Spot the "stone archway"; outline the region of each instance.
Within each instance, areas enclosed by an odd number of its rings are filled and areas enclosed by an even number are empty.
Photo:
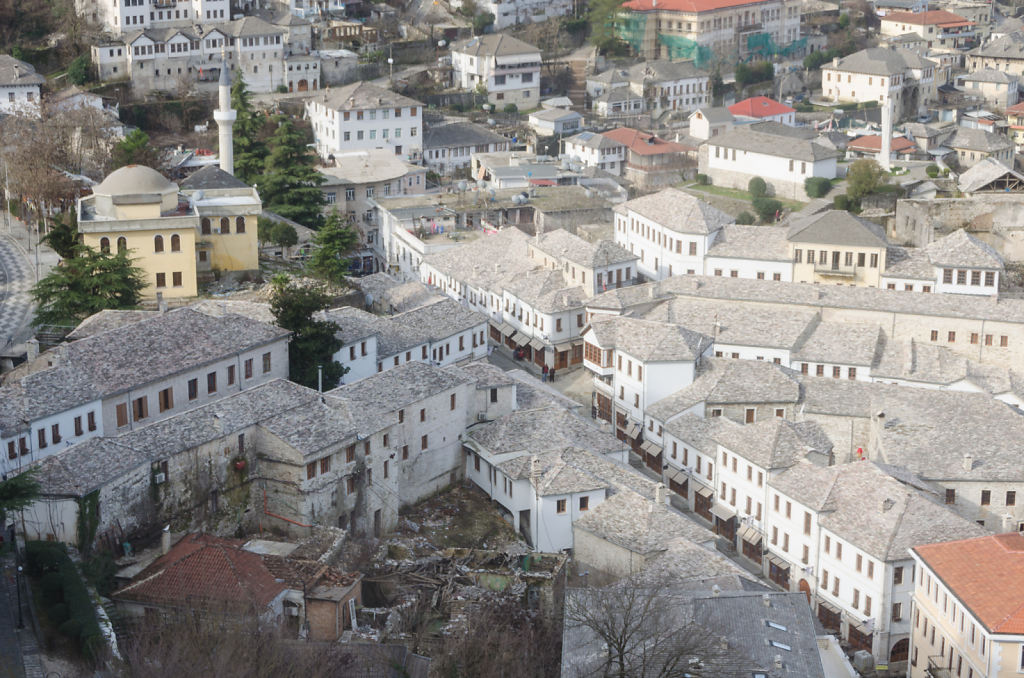
[[[811,601],[811,589],[810,585],[806,579],[801,579],[799,583],[799,591],[805,594],[805,595],[809,604]]]
[[[909,639],[905,638],[896,642],[893,646],[890,652],[889,663],[891,664],[903,662],[907,661],[909,654]]]
[[[308,91],[309,85],[308,87],[308,82],[305,78],[298,81],[298,92],[304,92]]]

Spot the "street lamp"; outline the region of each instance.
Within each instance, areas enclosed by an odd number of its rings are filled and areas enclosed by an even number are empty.
[[[24,627],[23,615],[21,599],[21,582],[22,566],[19,564],[16,569],[17,574],[16,581],[17,594],[18,612],[18,622],[17,629],[23,629]],[[15,541],[15,548],[17,553],[17,546]]]

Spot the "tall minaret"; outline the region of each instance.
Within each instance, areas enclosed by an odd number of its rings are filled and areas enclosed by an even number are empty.
[[[231,109],[231,80],[228,65],[222,58],[219,85],[219,104],[218,109],[214,111],[214,118],[219,128],[219,152],[220,168],[229,174],[233,174],[233,125],[236,118],[236,111]]]

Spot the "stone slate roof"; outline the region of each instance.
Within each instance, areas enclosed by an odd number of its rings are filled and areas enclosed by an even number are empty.
[[[68,341],[73,341],[104,332],[122,327],[156,315],[158,311],[134,310],[120,310],[104,309],[84,319],[64,338]]]
[[[929,259],[935,266],[944,267],[964,267],[1003,270],[1003,259],[992,247],[968,233],[963,229],[959,229],[926,245],[924,249]]]
[[[353,279],[353,284],[361,290],[367,298],[368,302],[380,303],[383,307],[396,312],[401,312],[414,309],[445,297],[431,291],[426,285],[417,281],[405,283],[401,283],[386,273],[379,272],[364,277]]]
[[[960,79],[965,82],[980,82],[1006,84],[1015,83],[1019,80],[1016,75],[993,69],[982,69],[960,76]]]
[[[836,210],[829,210],[804,219],[794,219],[787,234],[789,242],[800,243],[864,247],[887,247],[884,229],[873,222],[857,217],[846,211]]]
[[[875,363],[885,344],[885,335],[881,328],[877,325],[824,321],[817,324],[812,331],[791,354],[792,361],[834,364],[846,364],[869,367]]]
[[[958,188],[965,193],[970,193],[983,190],[991,183],[1008,175],[1020,181],[1024,181],[1024,175],[1007,166],[1001,161],[991,157],[986,157],[962,173],[958,178]],[[1003,188],[998,188],[998,192],[1003,192]]]
[[[214,165],[208,165],[195,172],[180,183],[180,187],[183,191],[203,189],[216,189],[249,188],[247,184],[231,174]]]
[[[500,143],[511,143],[506,138],[481,125],[469,122],[455,122],[437,126],[432,126],[424,130],[423,141],[423,150],[463,146],[473,146]]]
[[[619,148],[624,145],[599,133],[585,131],[564,139],[565,143],[580,146],[599,149],[604,148]]]
[[[718,107],[704,106],[691,113],[689,117],[693,117],[698,112],[702,114],[711,125],[732,122],[734,117],[727,107],[723,106]]]
[[[421,362],[412,361],[350,384],[341,385],[325,394],[344,402],[350,407],[350,411],[359,410],[359,415],[369,417],[376,413],[389,413],[423,400],[427,397],[454,389],[462,384],[474,382],[468,375],[450,371]]]
[[[542,233],[531,243],[533,247],[553,257],[562,258],[588,268],[596,268],[635,261],[639,257],[611,240],[602,240],[593,244],[563,229],[558,229],[553,231]]]
[[[586,296],[581,285],[566,286],[562,272],[550,269],[530,270],[519,277],[508,277],[501,286],[535,310],[544,313],[553,313],[582,308]]]
[[[347,439],[370,435],[397,421],[397,416],[390,412],[382,411],[373,412],[363,407],[361,402],[354,405],[340,394],[332,392],[330,397],[312,401],[301,408],[295,408],[269,417],[259,422],[261,427],[285,442],[305,458],[316,455],[339,444]]]
[[[886,253],[886,267],[882,275],[886,276],[929,281],[934,281],[936,277],[932,264],[924,250],[920,248],[909,247],[889,246]]]
[[[760,132],[780,136],[790,137],[796,139],[810,140],[815,139],[819,136],[817,132],[814,128],[809,126],[801,127],[796,127],[772,120],[766,120],[758,122],[747,124],[746,128],[756,132]]]
[[[632,211],[659,224],[664,227],[680,233],[706,235],[718,230],[727,224],[734,223],[734,218],[690,194],[675,188],[667,188],[658,192],[630,200],[615,207],[615,211],[620,214],[627,214]]]
[[[809,162],[815,162],[839,157],[840,153],[833,149],[817,143],[813,140],[796,139],[789,135],[783,136],[753,130],[745,126],[733,128],[706,141],[708,145]]]
[[[948,385],[968,377],[970,360],[941,345],[913,340],[902,342],[888,342],[877,363],[872,369],[872,376],[944,385]]]
[[[674,510],[633,492],[618,492],[589,510],[572,524],[574,530],[583,530],[640,555],[649,556],[656,552],[666,550],[671,541],[683,538],[695,543],[710,541],[713,537],[706,529]]]
[[[834,66],[830,63],[823,65],[822,69],[831,69],[871,75],[888,76],[905,73],[909,69],[918,70],[937,67],[937,62],[922,57],[913,51],[900,48],[875,47],[862,50],[840,59],[838,66]]]
[[[721,426],[712,434],[715,441],[732,452],[767,470],[790,467],[813,452],[826,456],[832,451],[832,443],[818,425],[813,422],[796,423],[776,418],[743,425],[738,424]]]
[[[314,96],[310,101],[315,101],[335,110],[352,110],[371,109],[387,107],[402,107],[421,106],[420,102],[396,93],[391,90],[375,85],[369,82],[360,81],[340,87],[323,89],[318,96]]]
[[[508,279],[515,279],[538,266],[527,256],[529,236],[517,228],[504,228],[495,234],[487,235],[471,242],[434,254],[425,255],[424,261],[444,274],[450,275],[469,286],[481,289],[497,290]]]
[[[497,459],[504,461],[516,461],[515,467],[508,468],[506,472],[516,477],[524,478],[529,476],[529,455],[543,455],[571,448],[581,448],[598,455],[623,451],[627,446],[612,435],[602,431],[594,424],[560,407],[545,407],[537,409],[519,409],[501,418],[469,430],[465,437]]]
[[[375,335],[377,339],[377,352],[379,359],[390,357],[426,343],[427,339],[403,324],[394,322],[392,318],[378,316],[353,307],[341,307],[323,312],[323,317],[338,324],[341,329],[335,336],[347,344]]]
[[[45,81],[45,77],[37,73],[32,65],[8,55],[0,55],[0,85],[11,86],[42,85]]]
[[[1005,135],[997,134],[980,129],[974,129],[962,127],[957,127],[956,131],[944,144],[950,148],[993,153],[1014,148],[1013,144]]]
[[[749,346],[763,346],[792,350],[812,331],[819,313],[810,309],[781,310],[752,303],[721,305],[709,300],[695,299],[670,299],[643,313],[643,317],[649,320],[676,324],[714,338],[717,344]]]
[[[1024,59],[1024,34],[1017,32],[1013,32],[972,50],[967,55],[1008,60],[1020,59]]]
[[[698,359],[711,343],[710,337],[677,325],[621,316],[606,316],[600,315],[594,317],[586,334],[588,340],[593,340],[601,347],[606,349],[611,348],[627,353],[638,360],[646,362],[674,362],[681,361],[692,362]]]
[[[728,258],[776,261],[791,261],[785,229],[775,226],[767,226],[727,224],[723,228],[707,252],[707,256]]]
[[[448,338],[465,331],[480,328],[487,324],[488,318],[484,314],[467,309],[453,299],[446,297],[439,301],[393,316],[391,322],[401,326],[424,339],[433,342]]]
[[[593,99],[593,103],[604,103],[609,104],[627,101],[642,100],[643,96],[635,93],[627,86],[621,86],[608,89]]]
[[[647,80],[654,83],[691,78],[709,78],[709,73],[696,67],[693,61],[674,61],[663,59],[659,60],[647,60],[634,65],[627,70],[631,81],[640,82]]]
[[[492,33],[470,38],[451,45],[451,51],[468,54],[477,57],[493,57],[519,55],[533,55],[540,56],[540,49],[514,37],[501,33]]]
[[[106,397],[207,364],[213,363],[240,352],[282,340],[289,336],[289,332],[278,327],[233,314],[215,317],[188,307],[184,307],[145,318],[134,323],[86,337],[54,349],[55,363],[72,367],[86,374],[101,397]]]
[[[658,401],[646,409],[646,414],[662,422],[668,422],[687,409],[703,401],[710,405],[758,403],[797,403],[801,396],[800,383],[792,370],[767,362],[721,358],[717,359],[705,359],[699,366],[698,374],[693,383]],[[691,424],[689,431],[695,430]]]

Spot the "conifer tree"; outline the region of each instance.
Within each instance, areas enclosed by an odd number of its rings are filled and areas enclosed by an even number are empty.
[[[88,316],[105,309],[128,309],[138,305],[142,291],[146,285],[143,271],[133,265],[126,252],[112,254],[95,250],[83,245],[76,245],[72,257],[65,259],[61,266],[56,267],[33,287],[31,294],[37,306],[34,322],[37,326],[46,325],[74,326]]]
[[[263,175],[259,178],[257,186],[262,197],[264,209],[312,228],[318,228],[322,222],[321,208],[324,203],[324,197],[319,187],[325,178],[314,168],[315,158],[308,145],[311,141],[310,135],[298,128],[290,118],[280,115],[274,119],[278,126],[268,143],[269,152],[266,158]]]
[[[336,209],[330,213],[325,222],[314,238],[314,242],[317,247],[312,254],[309,264],[310,270],[334,283],[341,283],[349,272],[350,266],[349,256],[359,244],[359,234],[349,220],[341,216]]]
[[[264,120],[254,109],[251,99],[251,94],[247,89],[243,76],[239,73],[232,84],[231,95],[231,104],[236,113],[236,118],[233,128],[234,169],[236,177],[252,185],[263,171],[267,153],[267,148],[261,137]]]

